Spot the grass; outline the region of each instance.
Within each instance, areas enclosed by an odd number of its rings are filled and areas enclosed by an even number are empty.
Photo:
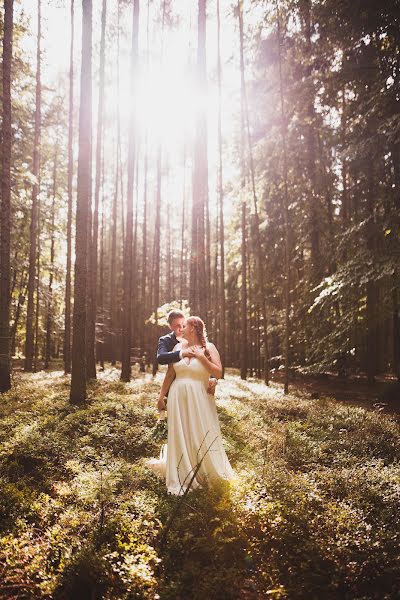
[[[189,495],[171,529],[165,545],[160,545],[161,534],[177,499],[166,494],[163,484],[144,467],[146,458],[158,455],[159,445],[151,436],[156,420],[155,405],[161,379],[136,373],[130,384],[120,383],[117,371],[109,367],[90,387],[88,403],[77,408],[68,403],[69,381],[60,371],[18,376],[13,390],[2,396],[0,407],[0,598],[104,599],[160,598],[164,600],[260,598],[371,599],[397,598],[400,585],[400,443],[399,425],[388,416],[355,407],[340,405],[327,399],[313,400],[294,394],[285,397],[277,384],[267,388],[257,380],[242,381],[232,372],[218,385],[217,404],[227,451],[236,472],[234,483],[211,490],[196,490]]]

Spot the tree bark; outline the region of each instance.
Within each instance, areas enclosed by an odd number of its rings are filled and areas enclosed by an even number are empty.
[[[252,189],[255,223],[254,229],[256,238],[256,253],[257,277],[259,282],[260,298],[257,299],[262,312],[263,332],[263,369],[264,381],[268,386],[269,380],[269,357],[268,334],[267,302],[266,298],[265,271],[264,267],[265,257],[263,254],[262,242],[260,232],[260,223],[256,190],[255,183],[255,173],[250,128],[248,103],[246,85],[244,59],[243,24],[242,1],[240,0],[238,4],[239,27],[240,39],[240,62],[244,117],[249,151],[249,161]]]
[[[241,327],[240,354],[240,373],[242,380],[247,378],[248,361],[247,359],[248,351],[248,332],[247,321],[248,317],[247,312],[247,259],[246,236],[246,202],[242,199],[241,208],[241,234],[242,238],[241,251]]]
[[[217,0],[217,35],[218,53],[217,66],[218,88],[218,188],[219,210],[219,252],[220,256],[219,285],[219,317],[220,321],[219,328],[219,349],[223,370],[226,360],[226,305],[225,282],[225,242],[224,219],[224,198],[223,175],[222,148],[222,79],[221,56],[221,41],[220,37],[221,31],[220,4],[220,0]]]
[[[400,329],[398,289],[398,273],[396,270],[392,278],[392,316],[393,338],[393,370],[396,376],[398,381],[400,381]]]
[[[120,182],[121,142],[120,92],[120,4],[118,3],[117,12],[117,55],[116,59],[117,85],[117,129],[116,152],[115,187],[113,196],[112,211],[111,255],[110,268],[110,294],[109,298],[110,334],[110,340],[109,357],[112,365],[116,365],[117,333],[116,327],[117,323],[117,304],[115,300],[117,261],[117,243],[118,209],[119,200],[120,196],[122,206],[122,187],[119,186]]]
[[[376,321],[377,289],[376,281],[368,280],[366,287],[366,312],[367,334],[366,353],[367,351],[366,362],[366,369],[368,381],[371,385],[375,382],[377,354],[378,348],[378,335]],[[370,162],[368,177],[367,203],[368,219],[366,227],[366,237],[367,248],[373,258],[375,247],[375,217],[374,198],[375,192],[374,187],[373,158]]]
[[[248,331],[247,322],[248,318],[247,295],[247,253],[246,224],[247,220],[246,199],[246,183],[245,146],[245,101],[243,51],[243,36],[242,11],[242,0],[238,0],[239,37],[240,43],[240,66],[241,88],[240,99],[241,97],[241,122],[240,133],[241,137],[240,144],[241,198],[241,329],[240,352],[240,372],[242,380],[247,378],[248,362]]]
[[[399,303],[399,269],[396,268],[392,277],[392,320],[393,342],[393,370],[399,382],[400,380],[400,326]],[[391,154],[393,167],[395,188],[394,186],[393,208],[395,231],[399,236],[400,228],[400,143],[398,143],[393,145]]]
[[[40,160],[40,139],[41,117],[41,0],[38,0],[38,22],[37,45],[36,93],[35,124],[34,136],[33,159],[33,173],[35,180],[32,191],[32,203],[30,233],[29,268],[28,285],[28,299],[26,329],[25,354],[25,362],[24,367],[25,371],[32,371],[33,367],[34,349],[34,296],[36,272],[37,250],[38,207],[39,182]]]
[[[183,302],[183,297],[184,273],[184,252],[185,248],[184,244],[185,222],[186,191],[186,146],[185,144],[183,154],[183,179],[182,202],[182,210],[181,233],[181,240],[180,273],[180,307],[182,310]]]
[[[101,222],[100,245],[99,283],[98,294],[98,314],[99,328],[98,351],[98,362],[99,360],[101,370],[104,371],[105,349],[105,322],[104,299],[105,290],[104,287],[104,273],[105,263],[104,259],[105,253],[105,224],[104,181],[104,154],[103,152],[101,163],[101,187],[103,191],[101,197]],[[104,148],[104,128],[103,133],[102,145]]]
[[[205,209],[208,196],[207,136],[207,121],[204,107],[199,107],[196,117],[196,128],[194,149],[192,203],[192,241],[190,287],[190,304],[192,313],[196,313],[205,319],[208,303],[208,292],[206,274],[205,227]],[[198,37],[197,60],[197,83],[199,92],[204,91],[207,83],[206,72],[206,0],[198,0]]]
[[[290,343],[290,283],[291,279],[290,266],[290,241],[289,218],[288,170],[287,151],[287,121],[285,108],[284,83],[282,66],[281,43],[281,29],[279,7],[277,3],[277,20],[278,42],[279,74],[280,99],[281,121],[282,148],[283,154],[283,178],[284,182],[283,205],[283,217],[285,233],[285,281],[284,294],[285,316],[284,358],[285,369],[284,388],[284,393],[287,394],[289,389],[289,375],[290,359],[289,355]]]
[[[142,354],[145,352],[145,323],[147,312],[151,312],[151,297],[149,303],[148,296],[149,298],[148,289],[149,281],[147,260],[148,262],[148,178],[148,167],[149,161],[148,154],[149,150],[148,143],[148,132],[146,128],[144,139],[143,194],[143,215],[142,238],[142,263],[140,287],[141,292],[140,299],[140,309],[139,313],[140,319],[140,328],[139,343]],[[150,51],[149,37],[150,25],[150,0],[147,0],[146,21],[146,66],[148,70]]]
[[[74,101],[73,95],[74,85],[74,0],[71,0],[70,15],[71,29],[70,52],[69,83],[68,143],[68,197],[67,220],[67,253],[66,276],[65,301],[64,338],[64,346],[63,350],[64,360],[64,369],[65,373],[70,373],[71,369],[71,285],[72,229],[73,199],[73,176],[74,172],[73,161],[73,123]]]
[[[36,309],[34,312],[35,316],[34,339],[34,350],[33,371],[37,372],[38,368],[39,352],[39,323],[40,301],[41,282],[40,281],[40,264],[41,246],[40,242],[41,232],[41,207],[40,196],[39,194],[37,204],[37,213],[38,217],[37,234],[36,263]],[[40,191],[40,173],[38,185]]]
[[[138,263],[137,259],[138,253],[138,231],[139,197],[139,171],[140,149],[139,141],[137,141],[135,156],[136,163],[135,172],[135,208],[134,229],[132,253],[132,290],[139,290],[138,286],[139,282],[138,273]],[[138,305],[138,298],[139,294],[134,294],[132,298],[131,309],[131,338],[134,342],[134,347],[137,347],[138,336],[138,317],[137,313]]]
[[[87,284],[87,269],[88,227],[91,191],[91,140],[92,104],[92,0],[82,0],[83,19],[82,28],[81,92],[79,118],[79,146],[77,194],[76,237],[76,249],[74,295],[73,331],[72,348],[72,369],[70,399],[72,403],[82,403],[86,398],[86,306]]]
[[[148,282],[147,273],[148,268],[147,265],[147,212],[148,178],[148,145],[147,134],[145,138],[144,159],[144,173],[143,206],[143,217],[142,240],[142,261],[141,284],[141,312],[140,341],[140,347],[143,352],[144,348],[145,337],[144,333],[144,324],[146,316],[146,308],[147,304],[146,300],[147,280]]]
[[[55,247],[55,208],[57,188],[57,177],[58,155],[58,145],[56,142],[55,149],[53,175],[53,193],[51,213],[51,238],[50,261],[50,270],[48,288],[47,313],[46,324],[46,335],[45,358],[45,369],[49,368],[52,352],[52,339],[53,317],[53,285],[54,269]]]
[[[318,216],[318,192],[316,163],[315,134],[315,129],[314,122],[315,118],[314,99],[315,93],[312,78],[312,39],[311,0],[304,1],[304,21],[306,52],[306,66],[305,70],[307,103],[306,110],[307,123],[306,128],[307,158],[307,170],[309,185],[309,222],[311,257],[311,281],[315,283],[321,279],[322,271],[320,249],[320,236]]]
[[[0,248],[0,392],[7,392],[11,387],[10,331],[10,263],[11,241],[11,163],[12,141],[12,116],[11,93],[11,80],[13,37],[13,0],[4,0],[4,23],[2,69],[3,82],[2,97],[2,137],[1,160],[1,205]]]
[[[153,300],[152,304],[155,312],[155,337],[158,337],[157,325],[158,327],[158,309],[160,301],[160,243],[161,209],[161,193],[162,175],[161,171],[162,165],[161,147],[159,145],[157,159],[157,181],[156,204],[155,226],[154,239],[153,262]],[[154,357],[152,371],[154,376],[158,369],[158,363],[156,357]],[[156,339],[154,341],[156,344]]]
[[[91,240],[89,258],[88,297],[88,306],[87,311],[88,325],[87,332],[88,336],[87,345],[87,375],[88,379],[96,379],[96,331],[97,309],[97,285],[98,263],[98,242],[99,220],[99,206],[102,163],[102,142],[104,103],[105,54],[106,8],[107,10],[106,0],[103,0],[102,5],[101,27],[100,56],[99,91],[97,119],[96,152],[95,197],[95,203],[93,217],[93,229],[91,233]]]
[[[22,270],[19,288],[18,301],[16,308],[14,320],[13,324],[11,328],[11,356],[13,356],[15,352],[16,333],[18,326],[21,313],[22,307],[25,301],[27,293],[27,279],[28,277],[26,272]]]
[[[128,169],[127,202],[126,230],[124,248],[124,271],[123,292],[123,325],[122,348],[122,358],[121,381],[130,382],[131,372],[130,358],[131,346],[131,320],[132,298],[132,257],[133,235],[133,206],[135,163],[135,150],[134,111],[132,110],[130,114],[128,150]],[[139,6],[139,0],[134,0],[133,9],[132,41],[131,58],[131,96],[133,101],[135,92],[135,74],[137,62],[138,48]]]

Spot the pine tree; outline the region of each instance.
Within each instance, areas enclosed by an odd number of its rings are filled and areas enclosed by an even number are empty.
[[[133,240],[133,205],[136,144],[134,126],[134,111],[132,110],[130,114],[128,149],[128,175],[127,198],[127,207],[126,230],[124,242],[124,262],[123,271],[124,275],[123,288],[123,327],[122,350],[122,359],[121,380],[126,382],[130,381],[131,373],[131,348],[132,326],[132,298],[133,288],[132,284],[133,270],[132,260]],[[139,20],[139,0],[134,0],[133,9],[132,41],[131,58],[131,97],[134,98],[135,90],[135,75],[137,66],[138,46]]]
[[[89,233],[88,228],[91,191],[91,160],[92,78],[92,0],[82,0],[82,12],[83,16],[82,29],[81,93],[79,116],[79,145],[78,168],[76,229],[76,248],[73,325],[72,354],[72,365],[70,398],[71,402],[77,404],[83,402],[86,398],[86,327],[87,313],[86,309],[88,264],[87,259],[88,237]]]
[[[39,182],[40,176],[40,145],[41,123],[41,97],[42,93],[41,84],[41,0],[38,0],[38,14],[37,48],[36,55],[37,59],[36,72],[35,126],[34,135],[33,160],[33,175],[35,179],[32,190],[32,199],[30,233],[29,261],[28,296],[25,350],[25,371],[32,371],[33,367],[34,351],[34,296],[36,279],[38,276],[37,271],[38,223],[39,218],[38,209]]]
[[[2,95],[2,137],[1,160],[1,199],[0,210],[1,214],[0,235],[0,392],[7,392],[11,387],[10,336],[10,264],[11,242],[11,164],[12,142],[12,129],[11,78],[13,47],[13,0],[4,0],[4,23],[2,69],[3,82]]]
[[[71,265],[72,243],[72,225],[73,203],[73,125],[74,100],[73,96],[74,84],[74,0],[71,0],[70,11],[71,34],[70,49],[69,88],[68,136],[68,197],[67,220],[67,253],[66,274],[65,297],[64,339],[64,348],[63,352],[64,358],[64,369],[65,373],[70,373],[71,369]]]

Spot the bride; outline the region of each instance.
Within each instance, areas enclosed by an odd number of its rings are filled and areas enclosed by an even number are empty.
[[[230,480],[233,476],[233,471],[224,450],[216,408],[214,395],[206,394],[210,375],[219,379],[222,375],[222,367],[219,354],[215,346],[207,341],[204,323],[199,317],[192,316],[187,319],[183,328],[182,341],[175,346],[174,350],[191,349],[195,358],[183,358],[169,366],[159,395],[158,406],[159,412],[166,409],[164,398],[168,392],[168,440],[167,447],[162,449],[159,460],[150,460],[147,464],[157,475],[165,479],[168,492],[179,495],[184,493],[187,488],[193,489],[205,486],[219,479]]]

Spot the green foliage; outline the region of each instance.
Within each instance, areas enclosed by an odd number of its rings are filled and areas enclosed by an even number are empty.
[[[163,529],[179,498],[166,494],[164,485],[144,465],[144,459],[158,455],[160,443],[151,437],[156,423],[155,406],[160,381],[143,376],[126,385],[114,380],[115,372],[110,368],[90,389],[90,400],[78,408],[68,403],[68,383],[60,372],[21,376],[16,387],[4,396],[1,407],[0,556],[1,570],[0,595],[11,598],[15,587],[23,598],[94,598],[130,600],[134,598],[190,599],[283,598],[376,599],[395,598],[400,580],[399,564],[400,438],[398,423],[385,415],[324,400],[312,401],[298,395],[284,396],[278,386],[266,387],[257,380],[242,381],[232,372],[218,385],[217,402],[225,444],[236,473],[235,481],[211,489],[193,491],[184,502],[163,546],[160,542]]]

